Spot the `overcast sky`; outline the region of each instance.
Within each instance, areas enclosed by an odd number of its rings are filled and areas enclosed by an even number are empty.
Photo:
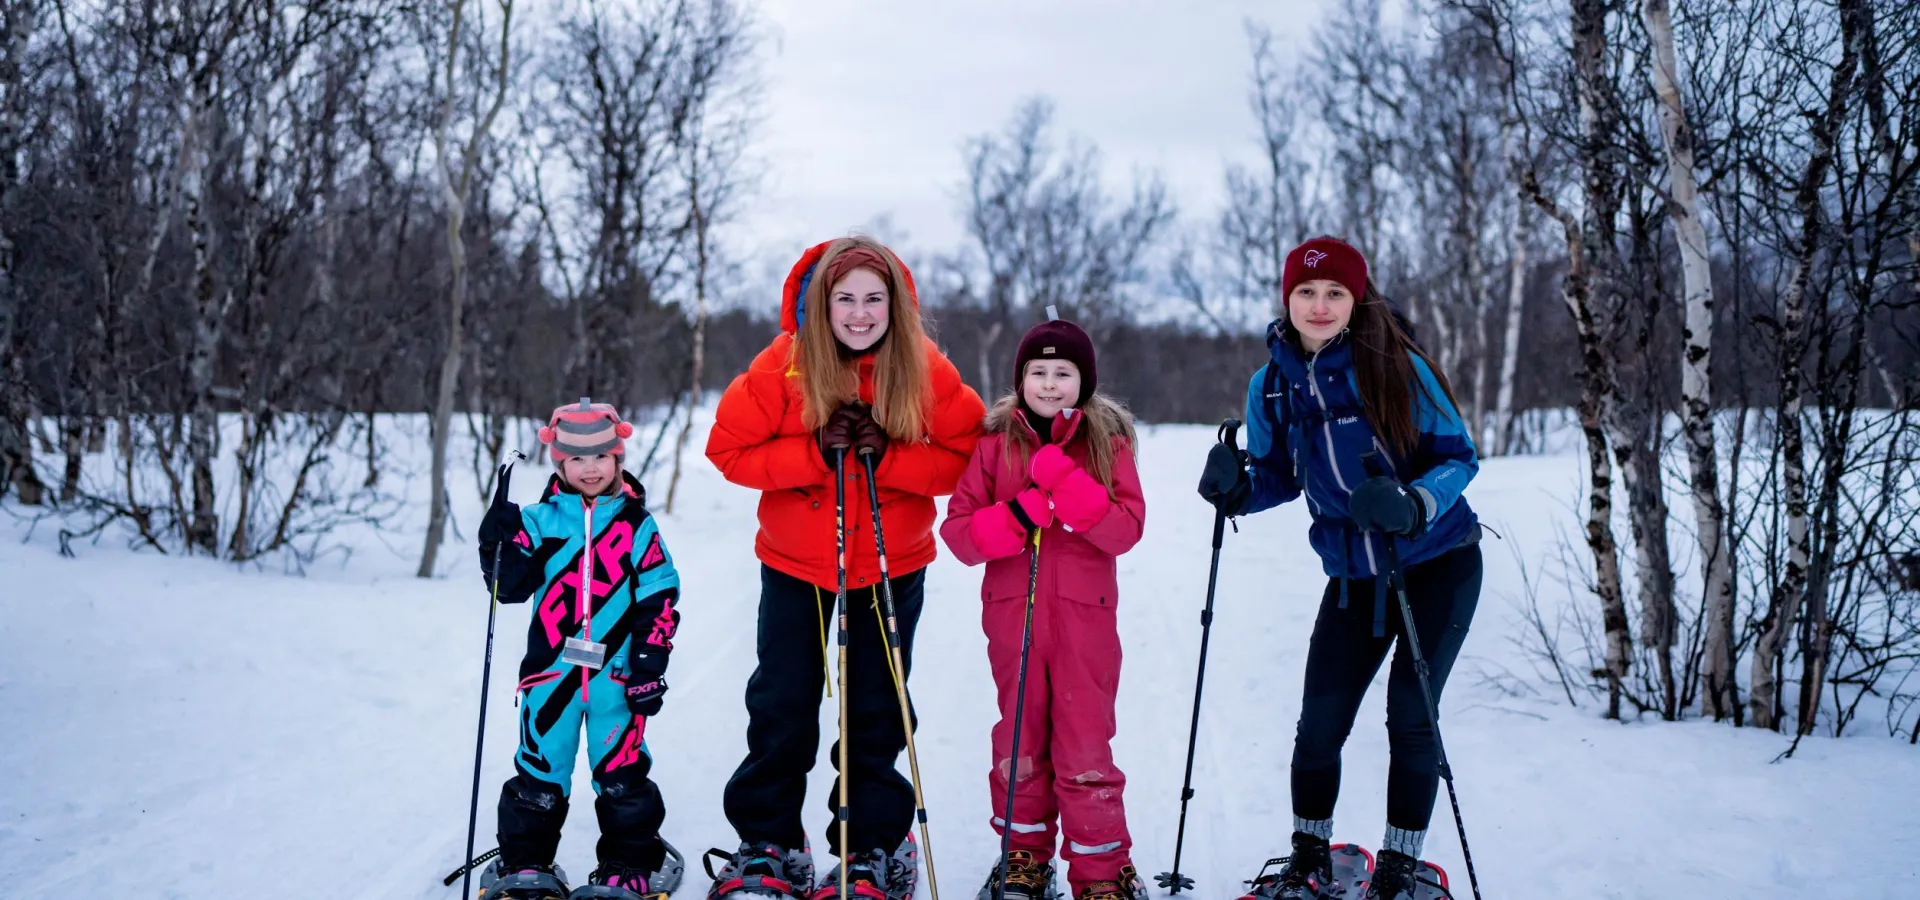
[[[1211,220],[1220,200],[1223,162],[1251,155],[1254,125],[1246,103],[1250,52],[1242,23],[1251,18],[1273,28],[1287,60],[1294,58],[1321,14],[1319,0],[760,0],[760,15],[772,38],[762,60],[765,112],[756,150],[767,175],[763,192],[740,215],[735,236],[751,256],[791,260],[805,245],[889,218],[892,226],[874,236],[924,252],[955,247],[962,239],[957,196],[963,172],[962,144],[969,136],[1001,131],[1023,99],[1042,94],[1054,100],[1056,131],[1096,143],[1116,188],[1134,167],[1158,168],[1186,220]]]

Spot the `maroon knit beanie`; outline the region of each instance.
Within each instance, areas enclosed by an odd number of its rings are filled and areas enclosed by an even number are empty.
[[[1346,287],[1357,302],[1364,298],[1368,285],[1368,264],[1359,251],[1347,243],[1331,237],[1316,237],[1294,248],[1286,257],[1283,272],[1283,305],[1300,283],[1320,279],[1332,280]]]
[[[1048,306],[1049,320],[1036,325],[1026,333],[1019,345],[1016,356],[1014,384],[1017,392],[1024,380],[1027,363],[1037,359],[1060,359],[1073,363],[1078,370],[1081,380],[1080,395],[1074,406],[1080,407],[1095,391],[1098,385],[1095,350],[1089,336],[1078,326],[1068,321],[1057,318],[1054,307]]]

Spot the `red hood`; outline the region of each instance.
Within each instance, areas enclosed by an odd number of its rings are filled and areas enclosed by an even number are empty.
[[[790,270],[783,287],[781,317],[781,330],[790,335],[797,335],[800,323],[800,313],[799,306],[802,294],[817,264],[832,241],[826,241],[808,248]],[[903,275],[910,297],[918,309],[917,288],[910,270],[906,265],[890,248],[886,248]]]

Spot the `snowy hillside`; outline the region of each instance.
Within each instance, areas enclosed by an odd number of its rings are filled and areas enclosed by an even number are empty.
[[[345,537],[357,552],[324,559],[303,578],[130,550],[117,538],[75,545],[76,559],[60,558],[53,522],[31,531],[13,507],[0,521],[0,758],[0,877],[9,897],[302,898],[454,898],[438,877],[458,863],[465,833],[486,600],[466,541],[443,556],[443,579],[414,580],[419,526],[401,519]],[[1487,897],[1906,897],[1920,871],[1920,752],[1884,737],[1808,740],[1793,760],[1771,763],[1785,745],[1779,736],[1704,723],[1620,725],[1546,694],[1517,696],[1489,676],[1531,671],[1520,648],[1518,552],[1537,571],[1567,521],[1578,465],[1561,456],[1489,461],[1467,497],[1506,539],[1487,544],[1487,591],[1445,703],[1447,742]],[[1297,504],[1248,520],[1226,540],[1186,865],[1202,898],[1234,897],[1267,857],[1282,853],[1290,827],[1286,775],[1308,633],[1323,579],[1305,540],[1305,508]],[[1191,490],[1212,428],[1149,428],[1140,456],[1149,506],[1147,540],[1121,562],[1121,627],[1126,650],[1117,747],[1140,868],[1150,875],[1170,864],[1212,516]],[[648,734],[669,808],[666,836],[690,857],[735,841],[720,808],[721,787],[744,752],[743,686],[751,670],[758,571],[752,556],[755,496],[693,459],[679,510],[661,524],[683,574],[685,619],[666,708]],[[978,574],[944,557],[932,567],[912,687],[924,721],[918,737],[940,874],[949,897],[970,898],[994,856],[985,779],[993,701],[978,616]],[[1382,828],[1386,755],[1383,685],[1378,683],[1348,745],[1335,838],[1377,844]],[[483,849],[513,746],[510,689],[529,614],[525,606],[502,608],[482,794]],[[583,765],[560,862],[579,877],[591,869],[594,826]],[[1443,792],[1426,854],[1466,881]],[[807,814],[818,845],[827,817],[823,758]],[[455,490],[457,519],[470,535],[481,505],[470,483]],[[516,499],[531,500],[545,471],[529,465],[515,484]],[[694,872],[679,897],[702,897],[707,879]]]

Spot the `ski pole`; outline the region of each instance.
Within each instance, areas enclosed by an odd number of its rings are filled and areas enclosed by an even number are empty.
[[[501,556],[504,542],[496,542],[493,557],[493,574],[487,623],[485,651],[476,741],[476,749],[470,806],[469,825],[465,849],[466,859],[472,860],[477,827],[477,811],[480,786],[489,683],[498,605]],[[525,456],[517,450],[511,450],[509,461],[500,467],[496,490],[496,498],[505,499],[514,460],[524,460]],[[470,896],[472,866],[468,865],[464,874],[462,885],[462,896]]]
[[[863,448],[859,454],[866,470],[869,500],[873,521],[885,625],[882,635],[889,655],[909,761],[922,846],[927,869],[931,900],[938,900],[938,890],[928,820],[914,740],[914,728],[909,695],[905,683],[905,664],[891,587],[876,477],[876,465],[871,448]]]
[[[1011,835],[1014,828],[1014,809],[1019,760],[1020,735],[1024,711],[1024,699],[1032,634],[1042,530],[1036,528],[1031,531],[1030,545],[1032,554],[1029,575],[1029,588],[1026,599],[1011,742],[1011,750],[1007,764],[1007,795],[1002,823],[1001,851],[995,900],[1005,900],[1006,879]]]
[[[834,446],[834,470],[836,493],[835,521],[837,578],[836,599],[838,630],[838,679],[840,688],[838,735],[839,763],[837,822],[840,852],[838,893],[841,898],[849,897],[847,857],[851,852],[849,830],[850,782],[850,761],[848,741],[847,646],[847,594],[844,463],[847,449],[845,445]]]
[[[1175,852],[1171,871],[1156,876],[1157,883],[1171,894],[1177,894],[1183,889],[1191,890],[1194,885],[1193,879],[1180,873],[1180,868],[1189,803],[1194,794],[1191,786],[1201,703],[1220,557],[1227,515],[1223,508],[1216,508],[1212,534],[1212,550],[1205,605],[1201,614],[1202,634],[1192,712]],[[1241,424],[1238,420],[1230,418],[1223,422],[1217,434],[1219,442],[1227,445],[1238,456],[1236,433]]]
[[[1446,785],[1474,898],[1480,900],[1481,895],[1454,780],[1442,737],[1435,699],[1431,686],[1428,665],[1423,654],[1408,600],[1404,576],[1394,535],[1377,531],[1382,536],[1388,565],[1387,577],[1395,591],[1405,631],[1405,636],[1435,739],[1439,775]],[[1383,471],[1378,453],[1369,453],[1363,460],[1370,474]]]

